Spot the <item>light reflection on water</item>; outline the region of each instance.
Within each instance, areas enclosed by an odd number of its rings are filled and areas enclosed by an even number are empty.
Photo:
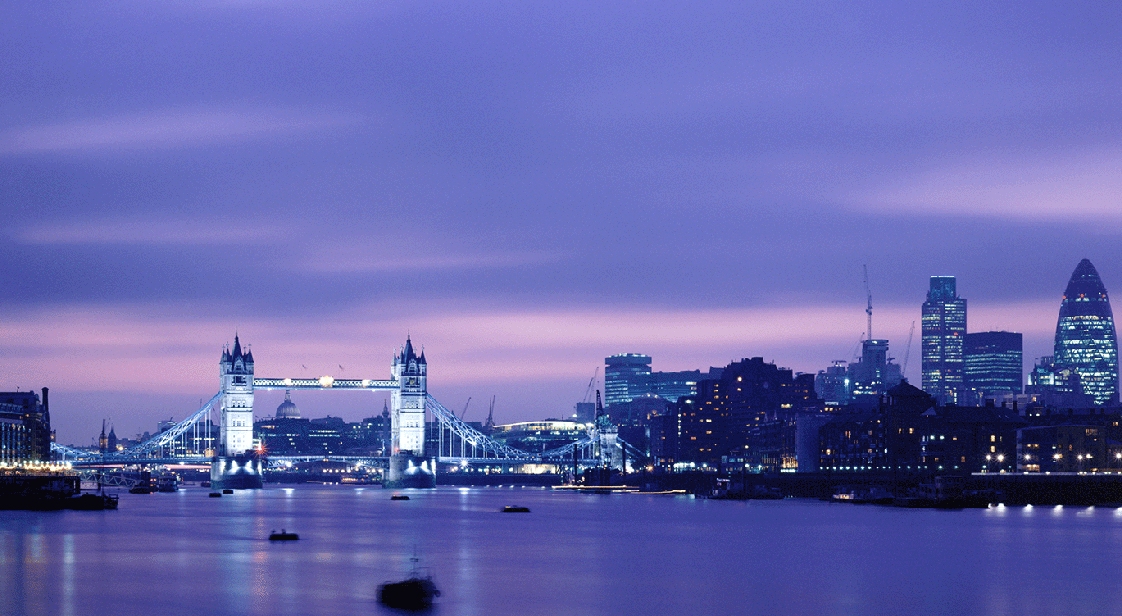
[[[202,489],[186,489],[176,494],[122,495],[120,510],[105,512],[4,512],[0,520],[0,614],[232,614],[289,615],[382,613],[374,600],[378,583],[405,575],[416,552],[443,592],[435,612],[441,614],[885,614],[1109,614],[1122,604],[1122,588],[1114,581],[1122,563],[1122,509],[1075,507],[997,507],[983,510],[941,511],[833,504],[809,500],[733,502],[646,495],[583,495],[532,488],[472,489],[448,488],[410,493],[410,501],[389,501],[390,491],[368,488],[306,486],[247,491],[211,500]],[[269,543],[268,532],[284,528],[302,535],[297,543]],[[502,514],[498,509],[511,504],[530,506],[531,514]]]

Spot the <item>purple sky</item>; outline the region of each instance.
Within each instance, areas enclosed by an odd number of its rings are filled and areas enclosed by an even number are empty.
[[[1122,291],[1122,43],[1122,4],[1113,3],[716,2],[246,2],[5,4],[0,10],[0,200],[3,211],[0,390],[49,388],[59,441],[86,445],[109,417],[122,437],[154,429],[157,419],[183,418],[217,391],[220,349],[238,333],[254,349],[258,375],[387,378],[392,353],[410,334],[430,359],[430,393],[457,411],[473,396],[467,420],[483,420],[492,394],[499,423],[567,415],[605,356],[625,351],[651,354],[655,371],[703,369],[754,355],[806,373],[851,356],[866,328],[862,265],[869,265],[876,337],[888,338],[900,360],[932,275],[954,275],[969,307],[967,331],[1022,331],[1027,368],[1051,347],[1061,294],[1080,258],[1091,258],[1109,291]],[[366,417],[383,405],[361,394],[299,393],[294,399],[306,416]],[[284,395],[259,394],[256,414],[271,415]],[[906,372],[919,383],[919,331]]]

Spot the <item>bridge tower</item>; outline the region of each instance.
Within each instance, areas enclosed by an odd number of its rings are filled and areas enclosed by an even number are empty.
[[[418,357],[409,337],[401,351],[393,357],[392,374],[398,386],[391,393],[391,454],[387,487],[411,487],[422,488],[435,486],[436,459],[425,456],[426,417],[425,408],[427,396],[427,362],[422,351]]]
[[[222,399],[219,442],[216,457],[212,460],[211,480],[213,488],[261,488],[263,484],[261,461],[253,450],[254,360],[251,351],[242,352],[240,341],[236,334],[233,350],[224,348],[219,364]]]

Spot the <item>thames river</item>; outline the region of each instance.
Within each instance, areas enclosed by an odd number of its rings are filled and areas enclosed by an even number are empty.
[[[415,553],[443,593],[431,613],[451,615],[540,614],[621,615],[782,615],[853,614],[1102,615],[1122,612],[1122,509],[1005,507],[956,511],[902,509],[796,500],[742,502],[698,500],[685,496],[628,494],[592,495],[537,488],[445,488],[407,492],[409,501],[391,500],[391,490],[342,486],[271,487],[211,499],[202,487],[148,495],[121,494],[119,511],[0,512],[0,614],[59,616],[107,615],[200,616],[222,615],[301,616],[394,613],[376,603],[377,584],[406,576]],[[268,542],[270,530],[298,532],[299,542]],[[530,507],[531,513],[500,513],[506,504]]]

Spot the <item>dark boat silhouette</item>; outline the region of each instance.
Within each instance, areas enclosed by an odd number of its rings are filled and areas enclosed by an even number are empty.
[[[440,596],[440,591],[436,587],[430,575],[421,576],[417,569],[416,564],[419,559],[415,557],[410,559],[413,564],[413,568],[408,578],[398,582],[386,582],[378,586],[378,600],[381,604],[394,608],[408,610],[422,610],[431,607],[434,598]]]
[[[511,512],[515,512],[526,513],[530,512],[530,508],[523,506],[517,506],[509,505],[504,507],[501,511],[510,513]]]
[[[269,536],[269,541],[292,541],[300,539],[297,533],[290,533],[283,529],[278,533],[273,530]]]

